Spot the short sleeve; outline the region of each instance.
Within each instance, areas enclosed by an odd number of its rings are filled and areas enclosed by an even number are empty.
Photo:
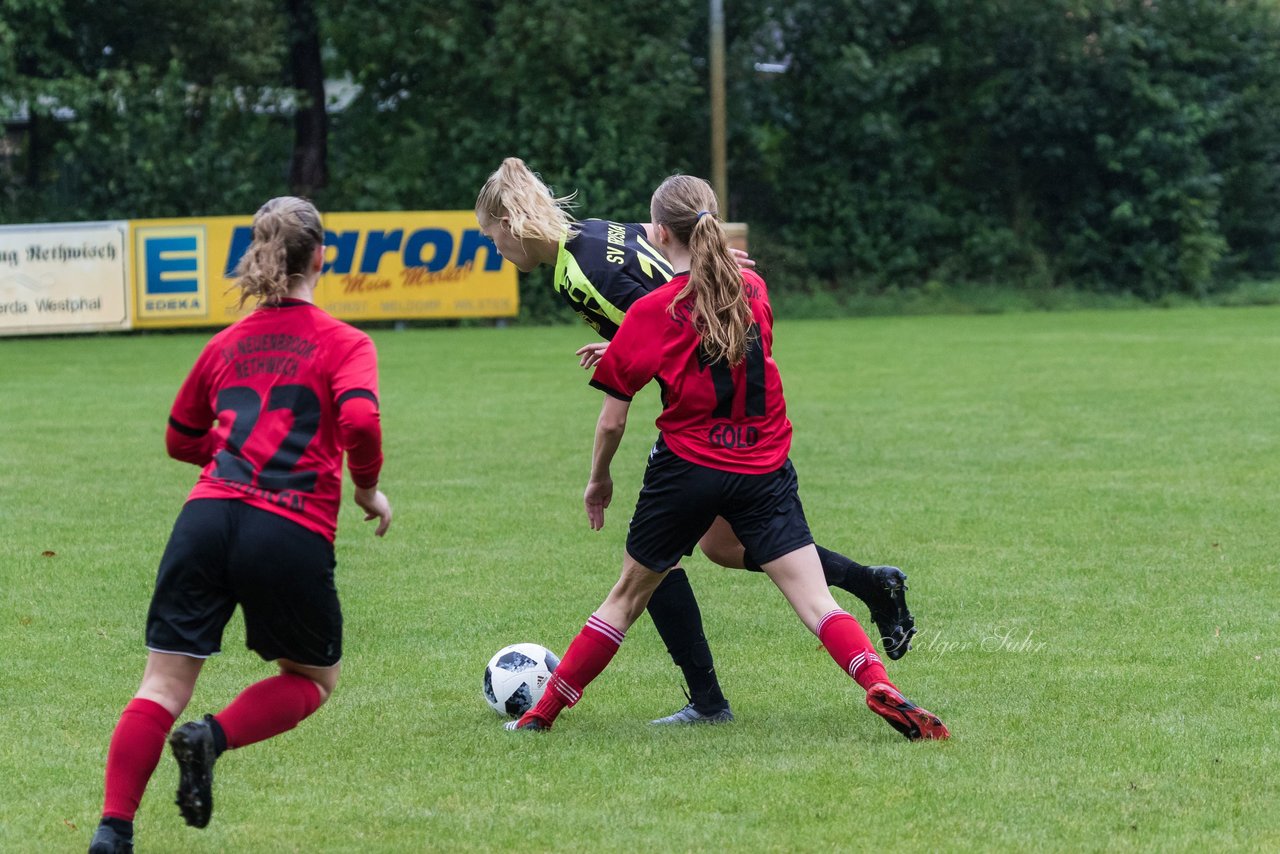
[[[657,373],[660,366],[662,339],[662,316],[660,303],[647,296],[636,303],[626,315],[618,332],[613,338],[590,380],[592,386],[619,399],[630,401]]]

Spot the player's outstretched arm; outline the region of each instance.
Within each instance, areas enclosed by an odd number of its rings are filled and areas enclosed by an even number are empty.
[[[392,508],[386,496],[375,487],[366,488],[356,487],[353,500],[365,511],[365,521],[378,519],[379,523],[374,533],[379,537],[384,536],[390,525],[392,518]]]

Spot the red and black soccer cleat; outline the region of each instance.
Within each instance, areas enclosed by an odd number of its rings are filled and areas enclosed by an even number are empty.
[[[908,700],[893,686],[887,683],[880,682],[872,685],[867,691],[866,700],[868,707],[883,718],[896,730],[905,736],[908,740],[931,739],[941,740],[949,738],[949,731],[939,718],[930,712],[917,706]]]

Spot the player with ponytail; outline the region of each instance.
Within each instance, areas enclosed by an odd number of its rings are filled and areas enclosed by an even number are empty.
[[[146,622],[147,662],[140,686],[118,720],[108,748],[102,818],[89,847],[90,854],[133,852],[133,819],[167,739],[179,767],[178,805],[187,824],[204,828],[211,818],[213,764],[222,751],[244,747],[287,731],[315,712],[335,690],[342,651],[342,614],[334,582],[334,541],[345,463],[354,485],[354,500],[382,537],[391,522],[392,508],[378,486],[382,460],[376,353],[370,337],[315,306],[314,293],[323,265],[324,232],[318,211],[306,200],[286,196],[267,201],[254,216],[252,241],[237,270],[241,306],[252,299],[255,309],[207,342],[181,387],[169,414],[166,444],[170,457],[202,467],[200,475],[177,519],[161,560]],[[205,660],[220,651],[223,630],[238,605],[243,613],[246,645],[279,671],[245,688],[222,710],[169,731],[188,704]]]
[[[510,157],[489,177],[478,195],[474,211],[482,231],[518,269],[527,272],[544,265],[553,268],[552,286],[562,299],[607,340],[612,339],[630,308],[642,297],[670,281],[676,272],[657,246],[657,231],[653,223],[623,223],[597,219],[576,220],[570,213],[573,196],[557,196],[521,159]],[[657,719],[654,724],[720,723],[734,719],[717,677],[697,602],[684,569],[677,567],[667,573],[647,608],[674,662],[680,667],[688,685],[689,704],[670,715]],[[817,546],[827,582],[859,597],[868,607],[889,658],[896,659],[907,653],[916,626],[905,601],[905,575],[895,566],[865,566],[842,554]],[[680,206],[687,213],[665,212],[682,238],[698,249],[698,268],[691,270],[691,282],[715,282],[726,295],[742,289],[733,282],[739,268],[754,266],[744,253],[730,248],[713,202],[703,207]],[[717,520],[699,545],[708,558],[722,566],[760,571],[760,564],[722,520]],[[746,352],[747,338],[741,327],[746,317],[746,303],[739,298],[724,314],[704,311],[714,348],[739,357]],[[592,343],[579,350],[584,368],[594,367],[607,345]]]
[[[477,218],[483,232],[494,240],[503,256],[523,272],[528,272],[540,264],[553,263],[560,243],[575,238],[581,229],[569,212],[574,194],[557,198],[542,181],[518,158],[510,157],[505,159],[480,190],[475,207]]]
[[[707,209],[697,209],[705,182],[692,176],[678,176],[667,179],[654,194],[652,205],[653,221],[664,223],[674,237],[689,248],[690,260],[688,281],[672,299],[669,310],[674,312],[677,305],[692,297],[694,324],[702,338],[702,347],[708,363],[724,362],[733,367],[741,363],[747,350],[752,314],[743,290],[741,273],[729,250],[727,236],[714,211],[714,203]]]
[[[324,233],[319,214],[310,202],[296,197],[278,197],[270,200],[261,207],[254,219],[252,242],[240,260],[236,273],[236,284],[240,292],[238,307],[242,308],[251,298],[257,305],[277,306],[287,297],[291,287],[305,280],[310,272],[310,260],[317,247],[323,247]]]
[[[815,634],[837,664],[866,691],[866,705],[908,739],[946,739],[950,734],[938,717],[908,701],[893,684],[860,625],[832,599],[799,497],[797,476],[789,457],[792,428],[787,415],[780,373],[772,357],[772,313],[764,280],[753,271],[736,268],[717,217],[714,194],[705,180],[674,175],[652,194],[651,213],[657,246],[680,274],[631,305],[619,330],[596,367],[591,384],[606,394],[596,427],[590,476],[583,496],[590,527],[600,529],[614,493],[609,467],[624,434],[631,399],[648,383],[656,379],[664,390],[659,439],[649,456],[643,483],[630,523],[619,580],[568,647],[539,702],[508,729],[549,730],[561,710],[577,703],[588,684],[605,669],[666,575],[717,524],[727,525],[786,597],[804,625]]]

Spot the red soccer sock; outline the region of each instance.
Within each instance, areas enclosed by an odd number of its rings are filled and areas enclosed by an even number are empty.
[[[103,816],[132,822],[147,784],[162,755],[167,735],[175,720],[168,710],[154,701],[135,697],[127,704],[113,732],[109,746],[106,765]]]
[[[247,687],[224,709],[213,717],[224,731],[228,748],[238,748],[261,741],[292,729],[321,705],[322,700],[319,685],[307,678],[293,673],[282,673]]]
[[[537,717],[550,727],[562,709],[576,704],[586,686],[606,668],[618,650],[625,635],[593,614],[571,643],[551,678],[541,700],[523,717]]]
[[[875,652],[868,637],[854,617],[842,610],[833,610],[824,616],[819,623],[817,634],[821,642],[835,661],[865,690],[875,683],[882,682],[892,685],[881,661]]]

